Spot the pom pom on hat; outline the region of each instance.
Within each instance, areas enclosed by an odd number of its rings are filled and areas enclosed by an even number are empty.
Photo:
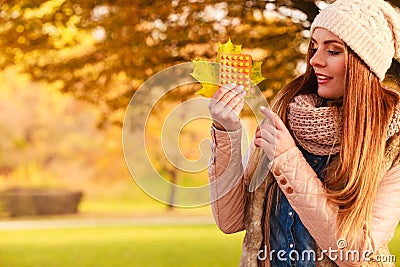
[[[390,4],[382,0],[337,0],[319,13],[314,20],[311,26],[311,32],[320,27],[328,30],[335,34],[342,40],[365,62],[381,81],[385,78],[385,74],[390,67],[393,58],[400,59],[400,16]]]

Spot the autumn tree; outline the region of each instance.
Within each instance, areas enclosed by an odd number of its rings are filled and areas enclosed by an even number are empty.
[[[98,118],[98,111],[83,101],[78,101],[70,96],[66,96],[42,83],[32,83],[26,75],[18,75],[11,69],[0,74],[0,105],[2,109],[0,117],[0,188],[4,185],[12,185],[55,186],[77,182],[82,184],[83,180],[88,180],[96,170],[95,164],[100,161],[99,148],[106,145],[103,135],[109,132],[102,133],[95,127],[95,123]],[[110,149],[103,149],[109,153]]]
[[[48,1],[26,0],[11,0],[0,3],[0,48],[0,69],[15,64],[21,64],[26,72],[37,80],[44,80],[57,86],[61,91],[70,93],[77,97],[97,104],[108,120],[121,120],[121,111],[114,117],[110,115],[110,111],[123,110],[134,92],[147,78],[168,66],[198,58],[214,59],[217,41],[225,42],[229,36],[235,43],[243,43],[248,48],[259,52],[258,59],[264,60],[263,73],[267,79],[261,86],[262,91],[268,89],[266,96],[270,96],[297,74],[298,64],[304,57],[304,39],[311,20],[315,17],[323,1],[299,0],[279,0],[275,1],[235,0],[226,2],[206,0],[143,1],[109,0],[86,1],[52,0]],[[400,6],[399,0],[390,0],[396,6]]]
[[[229,36],[235,43],[243,43],[246,48],[255,50],[260,60],[264,60],[263,71],[267,79],[261,86],[262,90],[270,89],[266,96],[271,95],[296,74],[295,70],[303,55],[298,48],[304,37],[303,31],[308,28],[307,16],[314,16],[316,12],[315,3],[306,1],[285,1],[286,5],[291,4],[293,8],[302,9],[305,13],[281,6],[283,2],[270,3],[255,1],[233,1],[225,2],[205,0],[141,1],[116,0],[112,1],[58,0],[46,1],[24,0],[3,1],[0,7],[0,48],[0,68],[18,64],[34,79],[52,83],[62,91],[72,94],[77,98],[96,103],[108,120],[121,120],[121,110],[124,110],[132,95],[142,82],[155,73],[169,66],[197,58],[214,59],[216,52],[216,42],[226,42]]]
[[[0,69],[15,64],[22,64],[24,71],[30,74],[33,79],[42,80],[55,84],[63,92],[68,92],[77,97],[97,104],[109,120],[121,120],[120,113],[115,117],[110,116],[110,111],[117,111],[125,108],[131,96],[141,83],[152,75],[168,66],[198,58],[206,58],[212,60],[215,56],[216,42],[226,41],[228,37],[250,49],[256,49],[259,53],[259,59],[264,60],[263,72],[267,79],[261,86],[262,90],[270,89],[266,95],[270,96],[296,74],[297,65],[303,58],[304,51],[300,51],[302,42],[307,35],[305,33],[319,9],[314,1],[306,0],[302,1],[288,0],[271,1],[237,0],[226,2],[206,0],[139,1],[115,0],[111,1],[59,0],[43,1],[29,0],[5,1],[0,5],[1,39]],[[400,6],[399,0],[391,0],[394,5]]]

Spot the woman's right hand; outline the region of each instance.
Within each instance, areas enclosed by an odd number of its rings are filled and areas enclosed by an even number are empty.
[[[237,130],[241,127],[240,122],[239,115],[244,106],[244,97],[246,93],[242,85],[236,86],[236,84],[228,84],[228,85],[219,87],[219,88],[213,96],[210,102],[208,107],[212,117],[214,125],[218,130],[233,131]]]

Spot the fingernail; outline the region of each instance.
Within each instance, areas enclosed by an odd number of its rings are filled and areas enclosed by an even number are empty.
[[[236,87],[236,83],[232,83],[230,84],[232,88]]]
[[[239,85],[237,88],[237,89],[242,90],[244,89],[244,86],[243,85]]]
[[[244,96],[242,97],[246,96],[247,92],[246,94],[246,91],[243,91],[241,94],[241,96]]]
[[[267,108],[264,106],[260,106],[260,110],[263,111]]]

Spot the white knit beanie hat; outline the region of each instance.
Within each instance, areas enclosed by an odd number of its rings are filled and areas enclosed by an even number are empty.
[[[381,81],[385,78],[385,74],[390,67],[393,58],[400,59],[400,16],[390,4],[382,0],[338,0],[319,12],[311,26],[311,33],[313,33],[314,29],[320,27],[328,30],[335,34],[342,40],[365,62]]]

